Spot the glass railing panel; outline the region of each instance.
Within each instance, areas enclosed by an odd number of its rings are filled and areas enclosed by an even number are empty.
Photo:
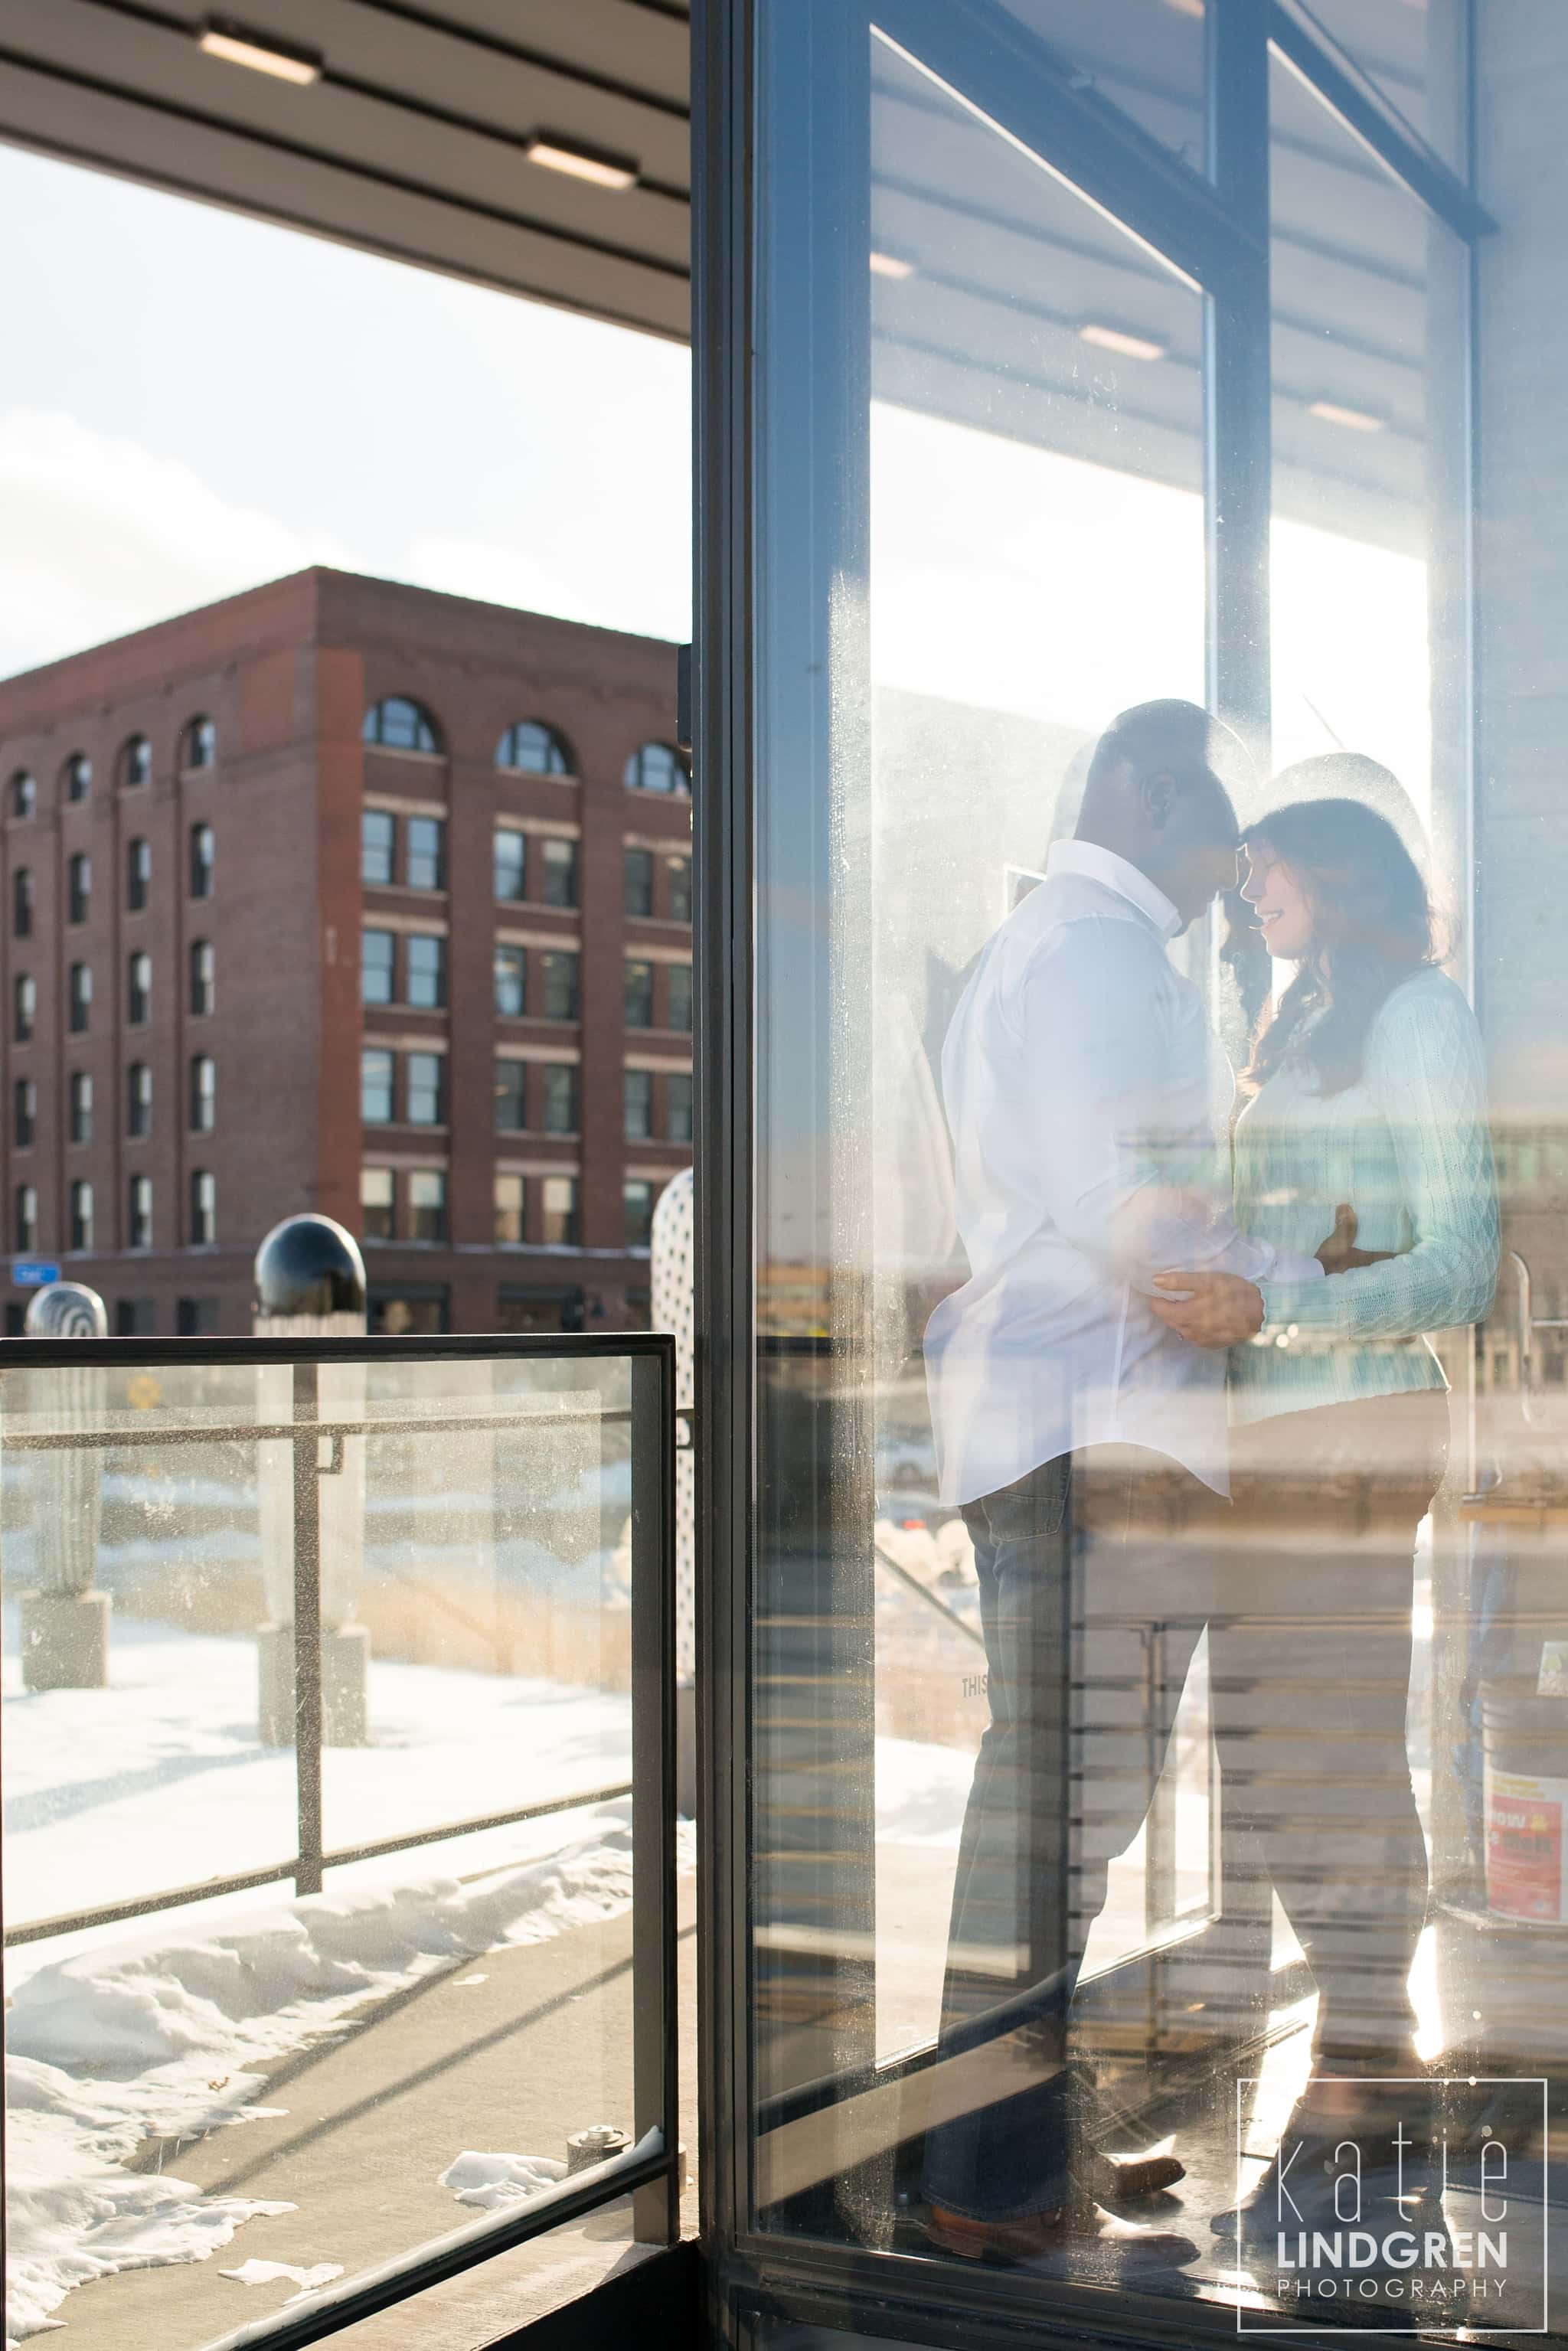
[[[5,1749],[9,2327],[17,2338],[64,2320],[85,2344],[184,2351],[270,2313],[285,2329],[457,2229],[504,2243],[545,2225],[562,2193],[623,2196],[627,2236],[661,2241],[674,2206],[654,2177],[675,2138],[668,2071],[673,1947],[664,1858],[674,1838],[666,1771],[668,1350],[651,1339],[629,1350],[502,1356],[458,1341],[431,1361],[380,1342],[302,1362],[281,1343],[234,1343],[220,1364],[89,1362],[12,1345],[0,1359],[6,1587]]]

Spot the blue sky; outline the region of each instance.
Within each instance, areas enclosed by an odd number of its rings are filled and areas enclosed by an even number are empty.
[[[0,149],[0,311],[7,331],[0,421],[0,674],[4,675],[318,560],[676,640],[690,633],[689,354],[683,349],[14,150]]]

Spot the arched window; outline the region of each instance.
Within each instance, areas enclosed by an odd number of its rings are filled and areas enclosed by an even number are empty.
[[[563,737],[553,727],[542,722],[528,721],[514,724],[506,730],[497,748],[496,762],[499,768],[533,773],[551,775],[570,775],[576,773],[572,754]]]
[[[187,723],[182,737],[181,764],[183,770],[210,768],[215,762],[216,738],[214,723],[204,715],[197,715]]]
[[[625,788],[671,794],[690,794],[691,785],[689,773],[681,754],[669,745],[654,742],[642,744],[628,761],[622,777]]]
[[[145,786],[151,779],[152,758],[150,742],[144,735],[137,734],[128,738],[121,750],[120,769],[121,784],[129,789]]]
[[[11,779],[10,793],[11,814],[17,818],[32,818],[36,813],[37,790],[36,779],[30,772],[17,771]]]
[[[380,747],[438,754],[443,747],[434,721],[421,705],[404,696],[385,696],[367,711],[361,732],[364,742]]]
[[[66,799],[72,802],[85,801],[90,791],[92,774],[91,761],[84,753],[75,752],[66,760],[63,772]]]

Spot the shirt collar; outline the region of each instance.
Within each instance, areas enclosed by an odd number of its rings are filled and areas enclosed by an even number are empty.
[[[1128,900],[1166,940],[1174,938],[1184,926],[1177,908],[1141,870],[1113,852],[1093,843],[1073,839],[1052,843],[1047,854],[1047,875],[1071,874],[1092,880]]]

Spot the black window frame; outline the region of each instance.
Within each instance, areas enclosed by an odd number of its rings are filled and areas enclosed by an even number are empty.
[[[576,949],[550,947],[538,953],[540,1018],[560,1023],[576,1023],[580,1018],[580,955]]]
[[[216,1129],[216,1061],[212,1053],[201,1052],[190,1056],[187,1075],[187,1132],[192,1134],[212,1134]],[[211,1084],[203,1083],[209,1072]]]
[[[528,1064],[520,1058],[497,1056],[495,1062],[494,1097],[495,1102],[494,1130],[497,1134],[527,1133],[529,1103]],[[505,1114],[515,1103],[517,1114],[515,1118]]]
[[[369,1126],[390,1126],[397,1123],[397,1056],[391,1048],[365,1044],[361,1050],[360,1098],[361,1124]],[[384,1097],[387,1106],[384,1116],[369,1108],[371,1063],[385,1066]],[[382,1097],[378,1081],[377,1099]]]
[[[545,836],[541,844],[539,862],[542,882],[541,903],[549,907],[564,910],[577,910],[580,904],[580,847],[577,840],[559,836]]]
[[[94,1126],[94,1095],[93,1072],[79,1069],[69,1071],[68,1082],[68,1136],[72,1147],[92,1144]]]
[[[127,1179],[127,1247],[132,1250],[152,1249],[154,1200],[152,1178],[146,1171],[133,1171]]]
[[[541,1065],[542,1119],[541,1132],[551,1134],[576,1134],[580,1132],[580,1073],[578,1064],[570,1062],[546,1062]],[[561,1122],[559,1096],[565,1096],[566,1115]]]
[[[403,1002],[412,1008],[425,1010],[444,1010],[447,1001],[447,943],[444,935],[425,932],[410,932],[404,937]]]
[[[125,1100],[125,1134],[129,1140],[143,1140],[152,1137],[154,1092],[152,1064],[137,1059],[127,1065]]]
[[[403,1123],[427,1131],[444,1127],[447,1122],[447,1076],[446,1055],[418,1048],[403,1054]],[[434,1115],[428,1118],[415,1115],[415,1102],[427,1098],[433,1102]],[[423,1073],[425,1063],[434,1071],[434,1084],[430,1083]]]
[[[152,870],[152,845],[145,836],[133,836],[126,844],[126,912],[132,914],[146,911],[151,898]]]
[[[361,726],[361,740],[367,747],[429,757],[444,757],[444,735],[431,711],[414,696],[394,694],[381,697],[367,708]],[[394,739],[399,732],[412,737],[409,740]]]
[[[655,852],[651,849],[636,844],[626,844],[623,853],[623,913],[629,919],[653,919],[655,910],[654,883],[655,870]]]
[[[131,951],[126,963],[126,1026],[138,1029],[148,1027],[152,1019],[153,979],[153,964],[150,950],[138,948]]]
[[[528,953],[524,946],[513,941],[499,941],[495,946],[492,957],[492,1005],[497,1017],[508,1019],[527,1017],[528,990]],[[512,995],[511,981],[516,978],[516,1001],[503,1001],[504,995],[509,998]]]
[[[492,858],[492,895],[497,904],[523,904],[527,895],[528,862],[527,832],[519,827],[497,824],[493,830]],[[517,888],[505,890],[502,886],[504,870],[515,870]],[[503,857],[503,843],[507,852]]]
[[[36,886],[33,868],[18,865],[13,869],[12,884],[12,935],[19,939],[32,936],[34,929],[36,908]]]
[[[577,774],[575,756],[566,737],[549,722],[539,720],[521,720],[509,725],[498,740],[495,758],[496,767],[507,772],[572,778]],[[537,741],[539,747],[538,758],[518,757],[526,744],[531,748]]]
[[[69,927],[78,927],[86,924],[90,914],[92,887],[90,853],[78,850],[68,856],[67,869],[67,923]]]
[[[191,942],[187,958],[188,1011],[191,1018],[208,1018],[215,1011],[216,975],[215,944],[206,938]]]
[[[89,962],[77,961],[69,967],[68,984],[68,1032],[73,1035],[83,1035],[90,1032],[93,993],[92,967]]]
[[[380,925],[369,925],[361,930],[361,977],[360,999],[361,1006],[390,1006],[397,1002],[397,933]],[[385,994],[374,992],[371,984],[372,974],[379,978],[384,972]]]

